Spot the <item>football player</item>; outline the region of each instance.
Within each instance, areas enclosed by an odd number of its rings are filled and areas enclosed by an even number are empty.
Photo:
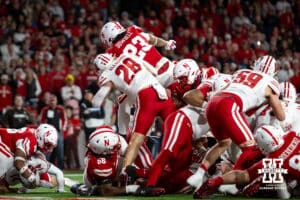
[[[299,183],[300,179],[299,163],[300,157],[299,153],[300,149],[300,137],[296,135],[296,133],[292,131],[287,133],[284,133],[281,128],[276,127],[268,125],[263,125],[256,130],[255,135],[255,139],[257,142],[260,149],[267,159],[275,159],[279,158],[282,159],[282,163],[281,168],[287,170],[288,174],[283,174],[285,179],[290,178],[294,180]],[[234,170],[229,172],[222,176],[218,176],[214,178],[208,179],[199,189],[195,191],[194,198],[203,198],[211,194],[222,184],[248,184],[254,181],[253,185],[249,186],[244,189],[244,194],[248,195],[253,194],[258,190],[262,182],[262,174],[259,174],[259,170],[264,168],[263,159],[253,165],[249,168],[244,170]],[[289,192],[283,188],[279,187],[278,194],[278,198],[288,198],[291,196]],[[284,178],[283,181],[284,184]]]
[[[0,169],[1,185],[4,185],[4,190],[6,190],[7,183],[5,182],[4,175],[8,170],[14,167],[17,169],[20,175],[23,180],[22,182],[25,187],[32,188],[36,187],[37,178],[34,172],[30,169],[26,163],[26,160],[38,150],[44,153],[51,152],[57,144],[57,140],[58,134],[56,129],[52,126],[48,124],[40,124],[37,129],[27,128],[16,129],[2,128],[0,130]]]
[[[279,84],[273,77],[277,70],[276,60],[271,56],[263,56],[258,59],[254,66],[254,70],[243,69],[239,70],[233,74],[233,78],[229,85],[223,90],[219,92],[211,98],[206,107],[206,118],[213,134],[218,141],[218,142],[206,155],[199,167],[196,173],[187,180],[189,184],[197,188],[198,188],[202,185],[204,175],[207,170],[226,149],[230,146],[232,141],[239,146],[242,152],[235,164],[235,169],[241,169],[249,167],[254,160],[260,158],[261,154],[256,148],[256,144],[251,130],[244,116],[244,113],[251,109],[258,107],[267,102],[272,108],[275,117],[281,121],[285,120],[285,115],[279,99]]]

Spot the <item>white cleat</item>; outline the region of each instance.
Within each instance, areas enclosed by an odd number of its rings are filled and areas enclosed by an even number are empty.
[[[202,168],[198,168],[198,170],[191,176],[187,179],[187,183],[195,188],[200,188],[205,180],[204,181],[205,177],[205,172]]]
[[[69,178],[65,177],[64,178],[64,184],[69,187],[73,186],[71,185],[79,184],[79,182],[77,181],[75,181]]]
[[[221,185],[218,190],[219,190],[219,192],[226,194],[235,195],[240,191],[237,189],[235,184],[229,184],[227,185]]]

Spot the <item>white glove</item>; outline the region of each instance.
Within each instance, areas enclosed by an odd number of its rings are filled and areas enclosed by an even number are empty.
[[[176,47],[176,41],[174,40],[169,40],[167,43],[167,45],[165,47],[166,50],[174,50]]]

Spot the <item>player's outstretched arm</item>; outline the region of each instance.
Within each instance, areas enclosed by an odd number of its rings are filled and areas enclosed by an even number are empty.
[[[157,47],[163,47],[167,50],[174,50],[176,47],[176,41],[174,40],[169,40],[167,41],[159,37],[152,35],[154,34],[149,34],[149,44],[153,45]]]

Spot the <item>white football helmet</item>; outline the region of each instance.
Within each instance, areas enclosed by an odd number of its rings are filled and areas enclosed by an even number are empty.
[[[218,92],[226,87],[231,81],[232,77],[231,75],[219,74],[215,79],[212,85],[212,91],[217,92]]]
[[[58,133],[55,127],[51,125],[47,124],[40,124],[36,130],[36,132],[35,133],[39,149],[44,153],[52,151],[55,146],[56,148],[58,137]]]
[[[120,137],[110,126],[100,126],[90,135],[89,140],[87,147],[96,154],[100,155],[100,154],[104,155],[111,154],[116,151],[120,149],[121,146]]]
[[[281,82],[279,86],[280,88],[280,94],[282,98],[282,100],[289,102],[296,102],[297,95],[295,86],[292,83],[288,82],[282,82],[282,84]]]
[[[193,84],[197,77],[200,73],[200,70],[196,62],[192,59],[183,59],[181,60],[175,64],[175,66],[173,70],[173,75],[175,80],[181,81],[185,79],[187,84]]]
[[[273,152],[279,148],[281,147],[284,142],[282,137],[284,134],[283,130],[274,126],[267,125],[263,125],[256,130],[254,136],[257,143],[260,149],[264,155],[267,155]]]
[[[210,78],[215,75],[220,74],[219,70],[217,68],[213,67],[209,67],[207,68],[203,68],[201,72],[202,76],[202,81]]]
[[[118,22],[116,21],[112,21],[107,23],[102,27],[100,34],[100,38],[102,43],[106,48],[112,46],[113,42],[112,44],[113,41],[117,36],[127,30]]]
[[[259,71],[269,75],[273,77],[277,72],[278,69],[277,62],[274,57],[267,55],[260,57],[254,61],[253,71]]]
[[[101,53],[103,54],[98,54],[94,60],[94,63],[96,66],[100,71],[104,71],[106,69],[112,64],[113,60],[113,56],[111,54],[105,53]]]

